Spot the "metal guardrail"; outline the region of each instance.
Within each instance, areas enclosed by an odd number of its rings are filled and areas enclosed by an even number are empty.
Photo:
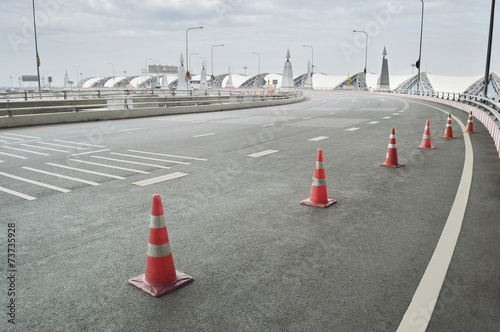
[[[217,104],[221,105],[251,103],[266,101],[274,101],[292,99],[302,96],[302,92],[275,94],[267,94],[248,91],[220,91],[213,95],[204,95],[192,96],[188,94],[166,94],[160,95],[158,90],[152,90],[155,94],[150,95],[143,93],[145,89],[138,93],[125,93],[122,89],[119,94],[113,93],[102,94],[98,91],[96,96],[95,92],[83,94],[77,99],[74,94],[70,100],[66,94],[63,100],[54,97],[40,100],[0,100],[0,117],[11,117],[24,115],[31,115],[47,113],[62,113],[88,111],[131,109],[138,108],[160,108],[194,106],[211,105]]]

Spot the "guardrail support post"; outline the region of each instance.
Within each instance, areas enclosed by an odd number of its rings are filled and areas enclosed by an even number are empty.
[[[12,112],[11,112],[9,100],[8,99],[6,104],[7,108],[7,112],[9,117],[12,117]]]

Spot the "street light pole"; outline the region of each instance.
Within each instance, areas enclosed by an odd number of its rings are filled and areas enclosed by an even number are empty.
[[[258,55],[258,74],[257,78],[258,80],[259,79],[260,73],[260,53],[252,52],[252,54]],[[257,87],[257,80],[254,83],[254,86]]]
[[[303,45],[303,47],[307,47],[311,48],[312,52],[311,67],[311,89],[313,85],[312,82],[312,78],[314,70],[314,50],[313,46],[305,45]]]
[[[424,9],[424,2],[425,1],[421,0],[422,4],[421,22],[420,41],[419,53],[419,57],[417,61],[416,66],[418,70],[418,90],[419,94],[422,87],[421,80],[421,69],[420,71],[421,65],[421,59],[422,43],[423,29]]]
[[[189,57],[188,48],[188,31],[194,29],[203,29],[203,27],[191,27],[186,30],[186,57]],[[186,86],[189,91],[189,83],[188,79],[189,71],[189,61],[185,61],[187,62],[186,65]]]
[[[36,51],[37,71],[37,76],[39,91],[39,95],[41,99],[41,93],[40,72],[40,60],[38,52],[37,39],[36,19],[35,12],[35,2],[34,0],[32,1],[33,9],[33,15],[34,31],[35,51]]]
[[[489,81],[490,71],[490,66],[491,52],[492,42],[494,23],[494,22],[495,0],[492,0],[491,14],[490,18],[490,22],[489,37],[488,44],[487,57],[485,75],[484,97],[488,98],[487,97]]]
[[[367,70],[367,53],[368,37],[368,33],[366,31],[358,30],[353,30],[353,32],[357,32],[364,33],[366,35],[366,39],[365,54],[365,65],[364,72],[366,76]]]
[[[214,47],[222,47],[225,45],[223,44],[219,44],[217,45],[212,45],[211,52],[211,69],[212,73],[211,76],[212,87],[212,91],[213,93],[214,83],[214,78],[215,80],[214,73],[213,56],[213,51]]]

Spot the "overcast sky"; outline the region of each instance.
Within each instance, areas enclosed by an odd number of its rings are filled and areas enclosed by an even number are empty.
[[[365,58],[365,34],[354,33],[352,29],[363,30],[368,33],[368,71],[380,74],[383,47],[387,47],[390,75],[408,75],[412,73],[411,65],[418,59],[422,2],[417,0],[380,1],[376,0],[355,1],[325,0],[111,0],[35,0],[41,75],[53,75],[54,85],[62,85],[66,69],[72,81],[78,72],[85,77],[112,76],[114,66],[115,75],[140,75],[147,64],[178,65],[180,54],[186,52],[186,28],[204,26],[202,30],[189,30],[189,53],[199,53],[190,56],[192,72],[199,73],[203,57],[211,74],[211,45],[222,44],[226,46],[214,48],[214,74],[222,74],[231,66],[231,73],[245,73],[253,75],[258,73],[258,56],[251,53],[260,53],[260,72],[282,73],[287,48],[290,50],[294,75],[305,73],[313,50],[315,71],[342,76],[363,71]],[[483,75],[485,70],[491,0],[466,1],[462,0],[425,0],[422,58],[422,70],[439,75]],[[0,0],[0,86],[10,86],[10,76],[15,87],[21,75],[36,75],[36,63],[34,46],[32,0]],[[500,44],[494,40],[491,70],[500,73]],[[500,38],[496,23],[494,39]],[[314,48],[303,47],[304,43]]]

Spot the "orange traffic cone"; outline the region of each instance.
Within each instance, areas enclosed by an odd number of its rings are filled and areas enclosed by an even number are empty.
[[[320,148],[317,153],[316,163],[309,198],[300,202],[300,204],[318,207],[325,208],[329,207],[337,202],[336,200],[327,198],[327,192],[325,176],[325,171],[323,167],[323,154]]]
[[[451,119],[451,114],[448,114],[448,117],[445,132],[444,136],[439,138],[450,139],[454,139],[457,138],[453,136],[453,133]]]
[[[385,162],[381,164],[378,165],[381,166],[397,168],[405,165],[403,164],[399,164],[398,161],[396,145],[395,130],[396,129],[392,128],[389,141]]]
[[[185,274],[175,270],[174,264],[170,247],[168,235],[160,196],[156,194],[153,197],[152,211],[151,213],[149,239],[146,266],[146,273],[129,280],[129,283],[149,294],[155,297],[159,297],[193,281],[193,278]]]
[[[433,149],[435,148],[431,146],[430,129],[430,121],[428,120],[427,119],[422,140],[421,145],[416,148],[423,149]]]
[[[468,120],[467,122],[467,126],[465,131],[462,132],[464,133],[475,133],[473,129],[473,120],[472,111],[470,111],[469,114]]]

